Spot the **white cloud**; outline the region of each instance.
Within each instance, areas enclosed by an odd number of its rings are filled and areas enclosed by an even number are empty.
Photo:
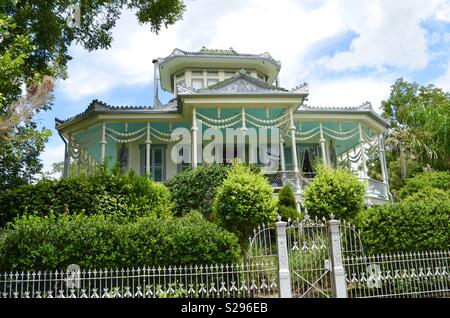
[[[319,80],[316,82],[311,82],[310,89],[310,93],[307,104],[313,106],[324,106],[335,107],[356,106],[360,105],[366,101],[370,101],[375,111],[381,113],[381,101],[386,100],[389,96],[392,83],[392,79],[388,78],[380,79],[373,77],[346,77],[344,78],[329,80]]]
[[[450,2],[446,1],[447,2],[442,3],[440,7],[436,10],[435,16],[436,20],[437,20],[450,23]]]
[[[435,85],[440,88],[448,92],[450,92],[450,61],[447,65],[446,70],[446,72],[441,76],[437,78],[434,82]]]
[[[45,147],[44,151],[41,153],[40,158],[42,161],[44,168],[43,166],[43,171],[48,172],[52,171],[52,164],[58,162],[60,162],[64,160],[64,154],[65,148],[64,144],[60,144],[56,145],[47,144]],[[52,177],[56,177],[55,178],[59,177],[59,175],[52,175]]]
[[[125,12],[114,31],[114,40],[109,50],[89,52],[77,46],[72,49],[74,59],[69,66],[69,79],[59,84],[61,91],[68,97],[74,100],[84,97],[107,92],[117,87],[132,85],[151,85],[153,77],[152,58],[168,56],[175,47],[187,50],[197,50],[204,46],[212,48],[234,48],[241,53],[261,53],[267,51],[282,62],[281,85],[290,88],[303,81],[311,82],[311,98],[322,99],[318,95],[325,95],[312,83],[335,83],[333,88],[341,82],[358,85],[358,80],[351,81],[345,71],[366,67],[373,68],[382,73],[387,65],[412,70],[424,69],[431,56],[427,48],[431,38],[419,23],[432,16],[442,19],[443,15],[435,10],[444,12],[448,6],[448,1],[436,0],[416,0],[402,1],[380,0],[325,0],[315,1],[273,0],[225,1],[194,0],[186,2],[187,9],[182,20],[157,35],[150,32],[149,26],[140,26],[132,12]],[[318,44],[348,32],[354,32],[358,36],[351,41],[349,49],[341,52],[334,52],[323,58],[313,61],[307,60],[307,54]],[[335,71],[342,71],[341,80],[326,81],[326,74]],[[334,96],[336,103],[348,101],[349,96]],[[367,86],[366,97],[361,97],[362,101],[371,99],[371,89]],[[349,88],[349,95],[358,90]]]
[[[349,50],[336,53],[317,62],[322,67],[337,71],[366,67],[377,68],[382,68],[387,65],[412,70],[418,70],[426,67],[429,59],[427,37],[426,30],[420,26],[420,22],[433,15],[442,0],[417,0],[401,1],[381,0],[371,1],[349,0],[341,0],[336,13],[345,23],[348,28],[359,35],[351,42]]]

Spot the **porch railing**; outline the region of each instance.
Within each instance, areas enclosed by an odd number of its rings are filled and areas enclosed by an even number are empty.
[[[380,181],[372,179],[368,179],[360,178],[360,181],[366,182],[367,187],[367,191],[366,195],[378,197],[384,199],[389,199],[389,197],[388,188],[386,184]]]

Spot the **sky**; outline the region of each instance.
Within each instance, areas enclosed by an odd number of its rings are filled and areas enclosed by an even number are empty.
[[[73,59],[68,65],[68,79],[57,81],[53,110],[37,114],[38,125],[52,130],[52,135],[41,156],[45,171],[50,171],[52,163],[62,161],[64,156],[64,145],[54,128],[54,117],[65,119],[84,111],[93,99],[98,99],[110,105],[152,106],[153,98],[153,68],[152,59],[167,56],[176,48],[194,52],[203,47],[218,49],[234,48],[237,52],[256,54],[268,52],[277,60],[281,60],[280,86],[290,89],[303,82],[309,83],[310,92],[307,104],[313,106],[357,106],[369,100],[376,110],[380,111],[381,101],[389,98],[390,86],[399,78],[424,84],[433,84],[450,92],[450,0],[226,0],[185,0],[186,8],[183,19],[157,34],[151,32],[149,25],[140,25],[131,11],[124,11],[113,32],[114,39],[110,49],[89,52],[74,43],[69,51]],[[172,95],[160,90],[160,100],[167,101]]]

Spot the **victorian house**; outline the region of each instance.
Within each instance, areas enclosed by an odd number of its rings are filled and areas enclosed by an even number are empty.
[[[275,192],[284,184],[291,184],[301,201],[303,191],[315,174],[314,165],[317,161],[333,167],[344,166],[353,172],[367,185],[366,204],[371,205],[389,202],[390,196],[383,142],[383,137],[388,123],[373,110],[371,104],[367,102],[355,107],[313,107],[306,104],[309,84],[303,83],[289,90],[281,87],[278,78],[281,64],[268,53],[258,54],[241,54],[232,49],[224,50],[214,50],[203,48],[195,53],[176,49],[168,56],[153,60],[155,71],[153,106],[113,106],[94,99],[82,114],[63,120],[55,118],[57,129],[66,146],[64,176],[68,177],[71,163],[77,166],[77,173],[91,173],[99,163],[105,163],[111,168],[118,163],[125,172],[132,170],[142,175],[147,175],[156,181],[165,182],[184,169],[214,162],[228,162],[235,157],[240,157],[242,161],[271,168],[264,171]],[[233,129],[236,135],[232,138],[211,138],[211,128],[227,136],[227,130]],[[159,88],[173,94],[173,98],[164,104],[160,102],[158,95]],[[264,131],[266,146],[245,135],[255,135],[258,139]],[[268,159],[257,156],[263,147]],[[378,173],[370,171],[371,166],[375,166]]]

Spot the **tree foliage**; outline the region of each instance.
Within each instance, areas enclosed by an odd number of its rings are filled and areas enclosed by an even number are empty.
[[[246,238],[246,233],[261,224],[275,221],[277,214],[277,202],[273,195],[273,190],[263,175],[259,173],[252,172],[250,168],[239,163],[235,163],[222,185],[218,188],[213,204],[213,212],[216,219],[224,227],[238,234],[243,243]]]
[[[418,161],[421,166],[429,165],[433,168],[438,169],[445,169],[450,168],[450,94],[432,85],[422,86],[416,83],[409,83],[400,78],[392,86],[391,93],[388,100],[382,102],[383,112],[383,116],[389,119],[390,123],[389,135],[386,141],[386,144],[394,155],[394,160],[399,157],[405,156],[407,159],[411,158]]]
[[[298,219],[299,215],[296,209],[296,202],[294,194],[291,186],[287,184],[282,187],[278,194],[278,213],[282,218],[285,222],[289,219],[293,220]]]
[[[204,219],[198,212],[179,218],[170,218],[142,217],[133,222],[119,223],[104,215],[87,216],[83,215],[50,215],[46,217],[29,216],[21,218],[7,228],[0,231],[0,271],[18,270],[33,270],[66,269],[69,264],[78,264],[83,269],[126,268],[148,266],[189,265],[227,263],[239,262],[240,250],[237,237],[233,234]]]
[[[331,215],[340,220],[349,220],[354,219],[363,208],[365,189],[364,184],[346,170],[339,168],[335,170],[323,165],[317,165],[317,175],[305,190],[304,194],[305,198],[304,202],[310,216],[329,219]]]
[[[213,200],[216,194],[217,189],[223,182],[223,181],[227,176],[230,166],[221,164],[215,164],[211,165],[204,165],[200,166],[195,169],[187,169],[173,177],[167,184],[171,192],[171,196],[175,206],[174,210],[176,215],[183,215],[188,213],[193,210],[196,210],[202,213],[207,219],[211,220],[212,204]]]

